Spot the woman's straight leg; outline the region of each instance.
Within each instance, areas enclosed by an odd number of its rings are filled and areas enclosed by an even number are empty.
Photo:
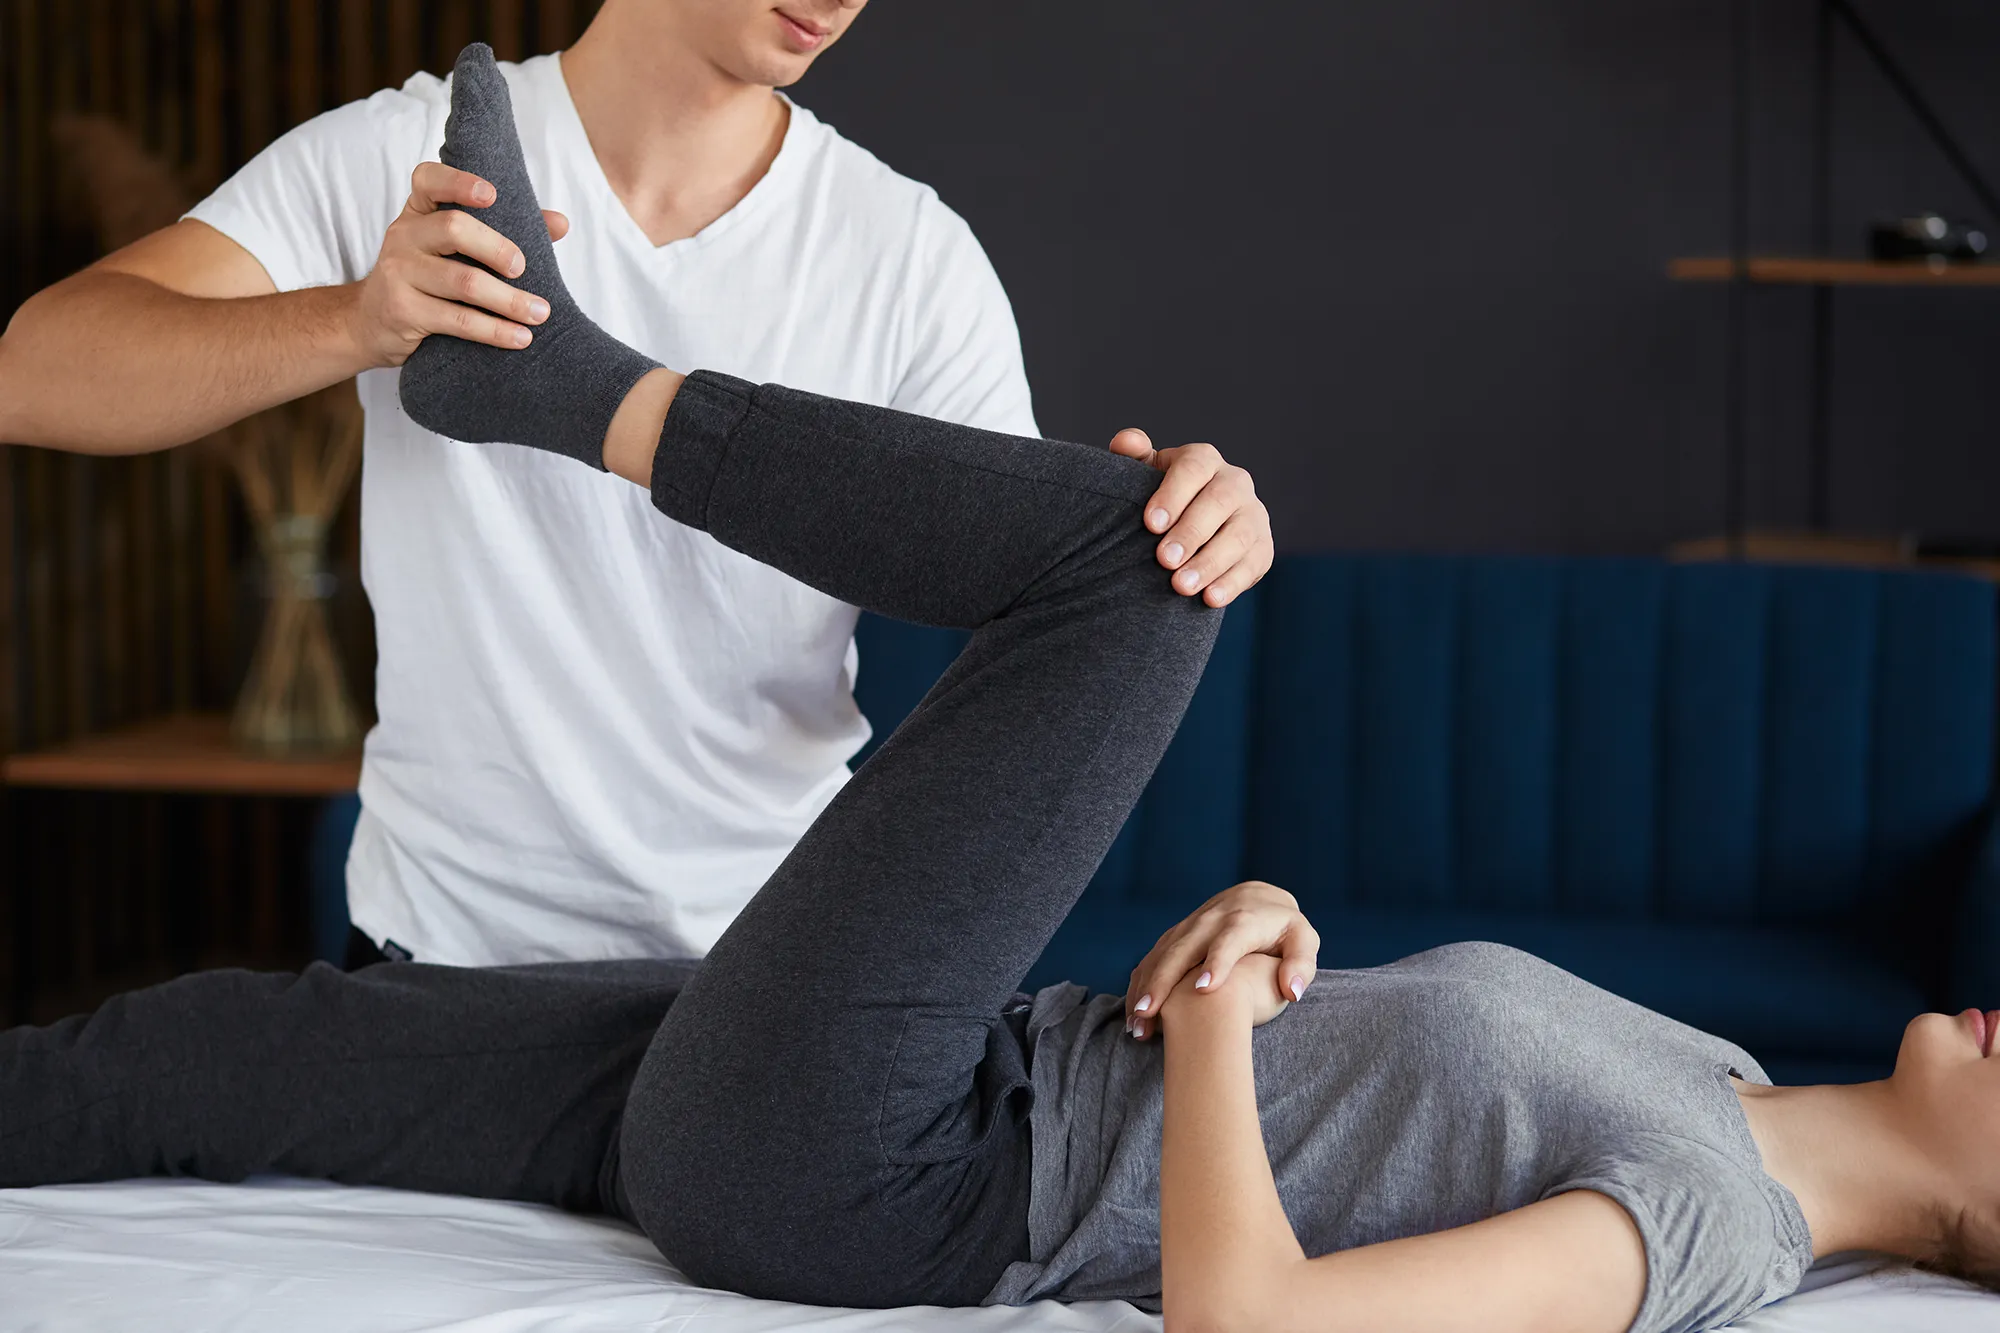
[[[665,1020],[635,1082],[624,1125],[624,1182],[636,1217],[668,1257],[698,1281],[776,1298],[863,1305],[978,1302],[1024,1245],[1028,1159],[1019,1048],[1000,1023],[1003,1008],[1082,890],[1150,776],[1200,676],[1222,614],[1172,592],[1139,515],[1158,478],[1140,463],[1081,446],[1006,437],[700,373],[679,388],[653,465],[654,501],[669,514],[832,595],[900,618],[974,628],[968,647],[922,704],[846,787],[722,938]]]
[[[473,969],[390,963],[348,974],[319,963],[297,975],[225,970],[199,973],[113,998],[92,1014],[0,1033],[0,1188],[175,1174],[225,1182],[265,1173],[549,1203],[581,1212],[615,1211],[617,1131],[630,1082],[653,1033],[695,963],[636,960]]]

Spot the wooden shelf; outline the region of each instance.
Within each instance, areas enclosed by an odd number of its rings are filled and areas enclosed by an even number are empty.
[[[1747,261],[1749,282],[1761,285],[2000,287],[2000,263],[1958,263],[1935,267],[1923,261],[1891,262],[1802,257],[1754,256]],[[1668,272],[1671,279],[1686,282],[1727,282],[1734,276],[1736,265],[1729,257],[1685,257],[1670,261]]]
[[[1899,538],[1765,530],[1755,530],[1745,533],[1739,546],[1734,546],[1726,536],[1715,536],[1677,543],[1668,549],[1670,559],[1689,561],[1714,561],[1740,556],[1747,560],[1775,563],[1820,564],[1876,568],[1934,568],[1960,572],[2000,581],[2000,560],[1914,554],[1909,542]]]
[[[358,784],[361,752],[291,759],[264,756],[236,748],[229,737],[229,718],[220,714],[179,714],[84,738],[39,751],[6,757],[0,764],[0,782],[21,787],[254,795],[331,795],[353,791]]]

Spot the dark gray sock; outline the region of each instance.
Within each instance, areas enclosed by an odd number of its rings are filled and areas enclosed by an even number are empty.
[[[450,111],[440,160],[492,183],[498,199],[487,208],[468,211],[515,243],[525,256],[525,272],[512,284],[547,300],[551,312],[526,349],[504,349],[443,335],[428,336],[404,364],[398,389],[405,412],[423,427],[459,441],[515,443],[561,453],[602,469],[602,444],[613,415],[638,379],[659,364],[614,338],[584,315],[564,284],[530,179],[516,130],[508,87],[487,44],[475,43],[462,50],[454,68]]]

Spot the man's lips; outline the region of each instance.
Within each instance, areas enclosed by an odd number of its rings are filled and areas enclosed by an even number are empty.
[[[801,19],[781,9],[776,11],[779,17],[803,44],[816,45],[831,32],[830,26],[817,23],[809,19]]]

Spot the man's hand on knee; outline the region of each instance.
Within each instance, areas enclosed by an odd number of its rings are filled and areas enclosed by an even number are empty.
[[[1156,551],[1161,565],[1174,572],[1171,585],[1184,595],[1201,594],[1209,606],[1222,607],[1261,580],[1271,567],[1274,551],[1270,518],[1246,469],[1229,464],[1212,444],[1196,443],[1157,451],[1144,431],[1129,427],[1112,438],[1111,451],[1143,461],[1166,475],[1144,511],[1147,529],[1162,535]]]

